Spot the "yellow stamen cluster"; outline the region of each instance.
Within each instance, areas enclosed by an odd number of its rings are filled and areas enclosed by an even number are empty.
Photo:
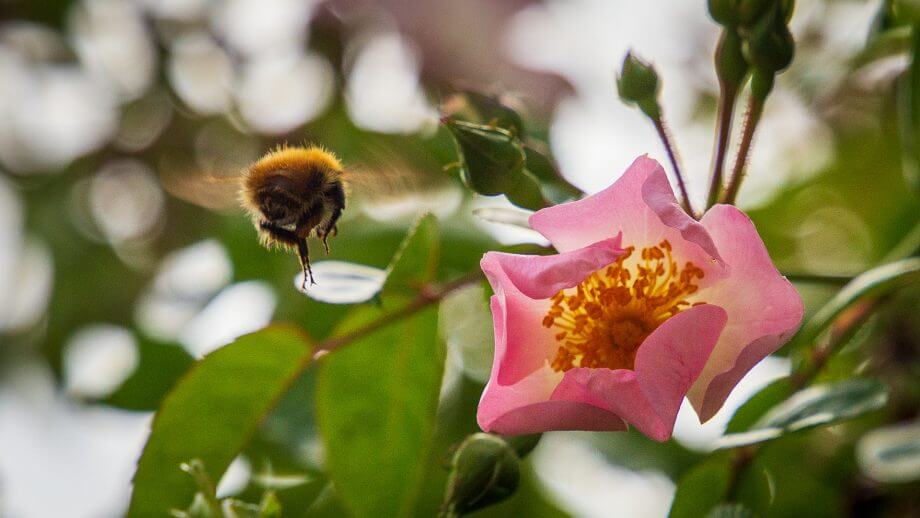
[[[545,327],[560,330],[555,336],[560,345],[550,366],[557,371],[565,371],[575,367],[622,369],[633,369],[637,350],[644,340],[664,321],[689,307],[703,302],[692,303],[686,299],[699,289],[695,281],[704,277],[704,272],[691,262],[686,262],[681,268],[673,258],[671,245],[666,239],[657,245],[641,249],[640,257],[630,261],[636,248],[631,247],[614,263],[593,273],[576,287],[558,292],[552,298],[552,307],[542,321]]]

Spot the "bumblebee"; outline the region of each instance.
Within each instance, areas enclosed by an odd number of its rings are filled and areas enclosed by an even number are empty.
[[[346,205],[345,173],[342,164],[334,154],[320,147],[294,147],[284,146],[270,152],[250,166],[243,176],[240,186],[240,199],[243,206],[250,215],[264,245],[268,247],[276,246],[297,251],[304,276],[302,288],[306,290],[308,278],[311,285],[315,283],[312,274],[307,240],[312,236],[320,238],[325,249],[329,253],[328,238],[337,234],[337,223]]]

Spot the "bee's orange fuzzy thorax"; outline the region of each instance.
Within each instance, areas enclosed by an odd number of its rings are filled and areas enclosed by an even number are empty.
[[[304,147],[293,147],[283,146],[265,155],[250,167],[249,175],[257,177],[279,170],[298,171],[305,171],[322,165],[332,171],[342,171],[342,165],[339,159],[332,153],[318,146]]]

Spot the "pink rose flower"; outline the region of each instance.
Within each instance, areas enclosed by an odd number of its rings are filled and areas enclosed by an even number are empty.
[[[799,327],[803,314],[802,300],[792,285],[776,270],[751,220],[734,206],[716,205],[698,222],[680,209],[661,165],[643,155],[610,188],[584,199],[540,210],[529,218],[531,226],[549,239],[559,253],[547,257],[488,252],[480,263],[495,293],[491,300],[495,337],[495,352],[491,376],[478,406],[478,423],[483,430],[504,434],[520,434],[556,430],[624,430],[628,422],[656,441],[670,438],[678,410],[686,395],[704,423],[721,408],[734,385],[759,361],[782,346]]]

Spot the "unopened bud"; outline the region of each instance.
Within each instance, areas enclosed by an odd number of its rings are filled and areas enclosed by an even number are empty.
[[[452,462],[452,468],[442,509],[442,516],[459,516],[506,499],[517,490],[520,477],[520,460],[513,450],[502,438],[484,433],[476,433],[466,438],[455,453]]]
[[[757,23],[768,11],[772,7],[781,0],[739,0],[738,11],[738,24],[745,27],[750,27]]]
[[[709,15],[718,23],[726,27],[738,27],[749,28],[753,26],[765,16],[769,15],[773,8],[777,8],[787,23],[791,17],[795,0],[708,0]]]
[[[787,24],[789,23],[793,14],[795,5],[795,0],[779,0],[779,6],[783,21]]]
[[[718,23],[727,27],[737,25],[739,13],[739,3],[743,0],[708,0],[708,9],[711,17]]]
[[[649,116],[655,118],[659,115],[657,100],[659,88],[659,80],[658,75],[653,66],[635,55],[630,50],[624,59],[620,73],[617,79],[617,85],[620,98],[625,102],[637,104]]]
[[[724,85],[732,87],[736,89],[742,85],[748,72],[748,65],[742,52],[742,41],[737,31],[733,28],[727,28],[722,31],[722,35],[717,46],[715,57],[715,65],[717,76]]]
[[[746,39],[744,47],[744,57],[753,67],[764,73],[776,73],[786,68],[793,60],[795,44],[791,33],[786,25],[781,13],[777,10],[774,14],[763,19],[753,28],[750,34]]]

